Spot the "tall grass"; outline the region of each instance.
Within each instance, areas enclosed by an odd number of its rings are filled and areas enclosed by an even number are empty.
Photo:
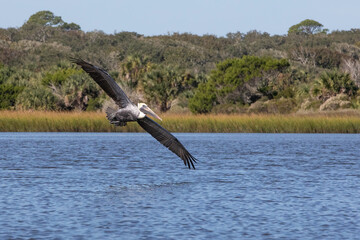
[[[140,128],[135,125],[130,125],[125,128],[117,128],[108,122],[104,114],[100,113],[86,112],[53,112],[31,111],[0,111],[0,131],[15,132],[106,132],[127,131],[131,132],[140,130]]]
[[[245,114],[241,115],[215,115],[163,114],[161,125],[170,131],[175,132],[243,132],[248,133],[252,132],[261,133],[360,133],[360,112],[336,112],[334,113],[324,113],[281,115],[249,115]],[[5,132],[141,132],[143,131],[137,123],[129,123],[124,127],[116,127],[110,124],[103,113],[87,112],[51,112],[31,111],[27,112],[17,111],[0,111],[0,131]]]

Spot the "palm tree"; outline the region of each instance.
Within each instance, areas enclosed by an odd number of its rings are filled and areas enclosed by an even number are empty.
[[[140,56],[134,55],[136,56],[128,56],[125,61],[123,61],[120,65],[120,69],[121,77],[126,81],[127,85],[131,90],[135,89],[138,85],[140,79],[143,75],[143,74],[151,69],[151,64],[146,57],[144,58]]]
[[[94,82],[84,73],[82,71],[71,66],[64,65],[53,69],[46,73],[42,79],[42,84],[48,87],[52,90],[52,94],[58,99],[58,104],[60,109],[69,110],[86,110],[89,101],[89,97],[96,98],[99,94],[99,93]]]
[[[185,89],[182,85],[183,79],[181,73],[177,70],[172,69],[174,68],[168,67],[159,67],[145,74],[144,80],[142,82],[144,89],[145,97],[150,101],[155,103],[159,108],[161,112],[167,112],[171,107],[171,102]]]
[[[343,93],[348,95],[351,96],[357,91],[357,88],[355,84],[348,73],[340,73],[336,71],[331,71],[333,72],[324,72],[320,77],[315,83],[314,86],[313,91],[312,91],[314,95],[318,96],[318,98],[324,100],[324,101],[331,97],[337,95],[335,94]]]

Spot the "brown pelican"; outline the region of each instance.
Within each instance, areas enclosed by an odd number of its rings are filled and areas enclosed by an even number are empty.
[[[144,103],[140,103],[136,106],[127,96],[111,76],[104,70],[89,63],[88,63],[81,59],[72,59],[72,61],[78,65],[93,78],[98,85],[105,91],[105,93],[111,97],[119,107],[118,111],[110,107],[106,110],[107,118],[110,122],[112,124],[119,126],[125,126],[128,122],[135,121],[146,131],[162,144],[182,159],[185,165],[191,168],[191,165],[195,170],[194,163],[197,159],[193,157],[180,142],[180,141],[169,132],[147,116],[149,115],[158,119],[163,120]]]

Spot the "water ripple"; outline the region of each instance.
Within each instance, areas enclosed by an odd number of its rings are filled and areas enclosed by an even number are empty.
[[[196,171],[189,171],[178,158],[145,133],[0,133],[0,189],[0,239],[197,239],[357,239],[360,219],[360,193],[358,185],[360,174],[360,153],[356,150],[360,142],[360,135],[325,134],[175,134],[199,160]]]

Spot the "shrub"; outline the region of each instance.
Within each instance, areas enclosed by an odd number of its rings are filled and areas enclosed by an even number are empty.
[[[331,71],[333,72],[324,72],[320,77],[315,83],[312,91],[314,95],[323,100],[324,101],[331,97],[331,96],[335,96],[336,94],[343,93],[348,94],[346,95],[351,96],[355,95],[358,88],[355,84],[351,79],[349,74],[347,73],[342,73],[335,71]]]
[[[209,83],[200,83],[197,90],[195,92],[194,97],[189,100],[189,106],[190,110],[194,113],[207,113],[211,111],[213,107],[213,106],[216,102],[215,87],[214,83],[211,81],[207,82]]]
[[[1,84],[0,87],[0,109],[10,109],[10,108],[15,106],[16,99],[18,95],[22,91],[24,87],[20,86],[16,86],[8,84]]]
[[[209,77],[209,81],[203,84],[200,84],[192,99],[189,102],[189,107],[193,112],[200,113],[210,112],[214,104],[214,103],[227,104],[250,104],[259,99],[269,91],[268,86],[276,80],[279,74],[289,67],[289,62],[285,59],[280,59],[280,60],[269,57],[244,56],[242,59],[235,58],[226,60],[217,64],[216,69],[212,71]]]

